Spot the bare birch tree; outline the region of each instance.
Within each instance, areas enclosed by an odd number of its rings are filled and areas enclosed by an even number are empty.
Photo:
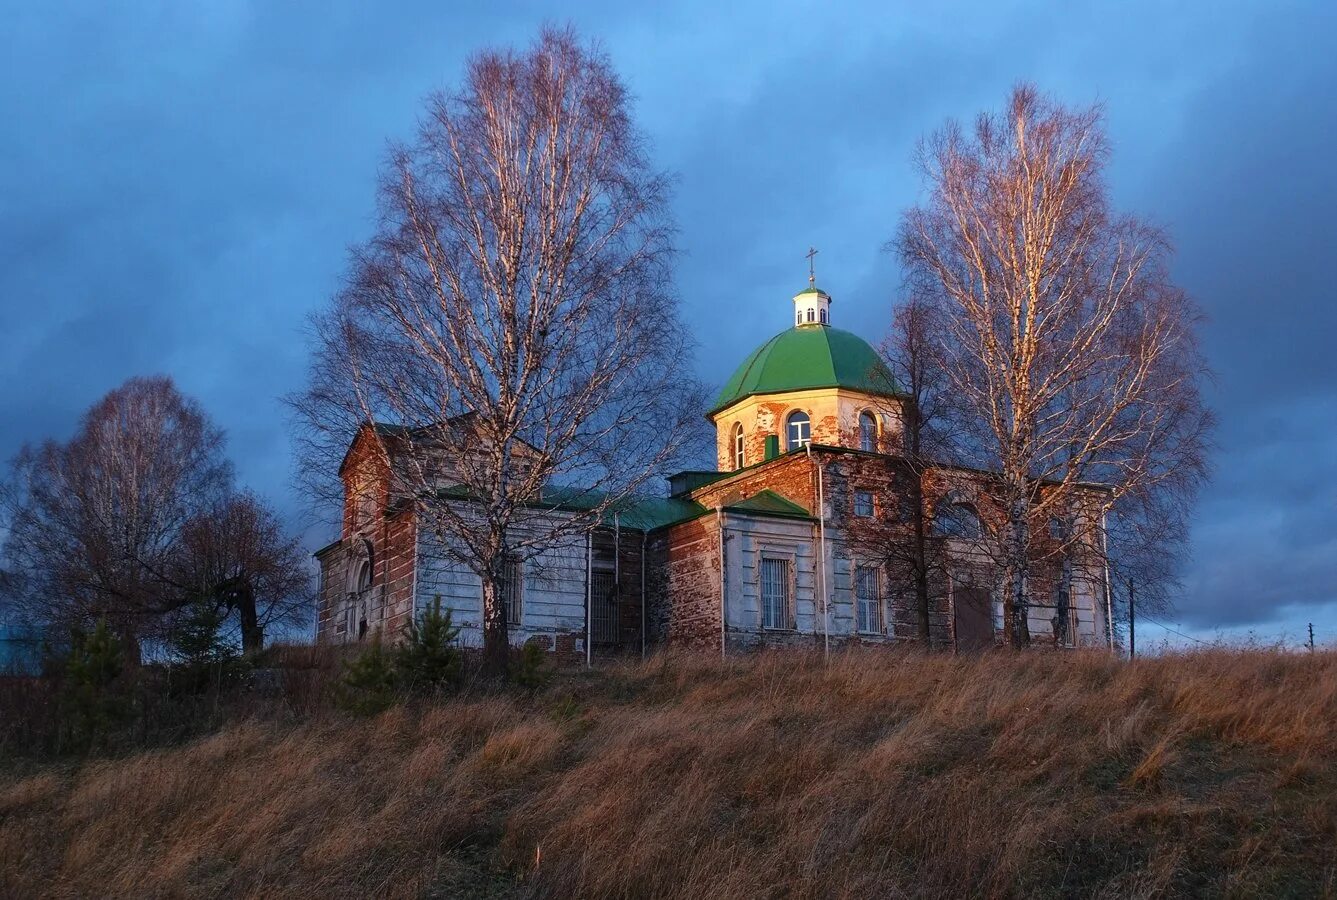
[[[1109,150],[1098,108],[1069,110],[1024,85],[1015,89],[1002,113],[982,115],[970,133],[951,123],[921,144],[918,161],[929,188],[928,200],[906,214],[897,240],[902,262],[918,289],[942,309],[941,354],[950,386],[965,407],[979,463],[996,470],[1004,520],[996,545],[1003,577],[1005,631],[1014,647],[1029,642],[1027,582],[1038,543],[1035,532],[1055,519],[1062,547],[1089,546],[1100,521],[1124,502],[1165,490],[1189,504],[1205,474],[1205,447],[1213,420],[1201,401],[1199,384],[1206,371],[1196,341],[1197,308],[1169,277],[1167,236],[1144,221],[1113,212],[1102,176]],[[1099,501],[1083,484],[1104,484]]]
[[[188,599],[175,575],[185,527],[228,494],[232,471],[222,454],[223,436],[196,403],[182,396],[168,377],[132,378],[89,409],[72,440],[24,448],[16,459],[4,494],[10,526],[3,550],[18,589],[10,599],[32,621],[65,625],[86,625],[101,616],[128,641],[157,633],[162,617]]]
[[[415,143],[394,148],[380,187],[380,222],[373,238],[355,251],[346,286],[315,325],[317,344],[309,389],[295,400],[307,480],[325,478],[359,425],[385,419],[396,426],[396,438],[381,445],[401,500],[415,504],[421,524],[437,533],[442,551],[481,578],[485,655],[490,671],[503,673],[508,663],[507,621],[501,594],[504,566],[512,558],[532,556],[564,536],[586,532],[683,453],[696,432],[699,394],[690,376],[690,349],[671,287],[671,225],[667,213],[668,179],[652,170],[623,85],[605,56],[570,32],[548,29],[526,52],[486,51],[472,58],[460,89],[431,97]],[[582,485],[555,495],[553,482]]]

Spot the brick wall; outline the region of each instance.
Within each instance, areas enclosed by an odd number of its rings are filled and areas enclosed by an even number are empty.
[[[730,505],[765,490],[772,490],[813,513],[816,508],[816,495],[814,465],[805,452],[797,451],[783,456],[757,467],[748,469],[697,489],[690,494],[692,499],[708,508]]]
[[[365,619],[368,637],[378,629],[389,639],[397,638],[413,616],[413,585],[416,560],[416,526],[412,507],[389,508],[392,500],[390,474],[373,430],[364,427],[353,441],[343,465],[344,498],[340,542],[322,552],[319,559],[322,583],[318,605],[316,640],[323,642],[341,642],[358,639],[357,633],[349,634],[346,610],[355,577],[353,570],[370,553],[373,564],[372,587],[355,601],[354,629]]]
[[[888,453],[899,447],[901,439],[901,412],[899,400],[838,388],[827,388],[749,397],[716,415],[713,420],[717,429],[717,462],[720,472],[735,469],[734,426],[742,425],[746,465],[752,465],[764,461],[766,436],[774,435],[779,438],[781,452],[785,450],[787,421],[791,411],[800,410],[809,416],[812,441],[816,443],[858,449],[860,445],[858,418],[861,412],[870,412],[879,422],[878,439],[880,449]]]
[[[720,638],[720,575],[718,545],[719,533],[715,518],[710,516],[668,527],[650,535],[648,550],[650,557],[648,570],[647,627],[651,643],[657,645],[718,647]]]

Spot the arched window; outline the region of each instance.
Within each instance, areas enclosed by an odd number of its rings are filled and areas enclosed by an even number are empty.
[[[371,542],[365,539],[360,539],[356,544],[346,564],[345,576],[346,592],[353,596],[360,596],[371,586],[374,575],[374,564],[375,556]]]
[[[949,502],[940,505],[935,511],[933,526],[935,534],[944,537],[970,539],[979,539],[982,535],[982,528],[978,513],[974,506],[960,502]]]
[[[807,310],[807,322],[812,323],[814,320],[814,309],[810,307]]]
[[[787,450],[794,450],[806,446],[810,441],[810,418],[804,411],[796,410],[787,417]]]
[[[744,433],[742,423],[736,423],[733,429],[733,449],[734,467],[736,471],[745,467],[745,456]]]
[[[870,412],[864,411],[859,414],[859,446],[862,451],[875,452],[877,448],[877,424],[875,418]]]
[[[820,309],[820,321],[823,325],[827,323],[827,313],[826,309]]]
[[[796,324],[803,324],[803,313],[801,309],[796,312]]]

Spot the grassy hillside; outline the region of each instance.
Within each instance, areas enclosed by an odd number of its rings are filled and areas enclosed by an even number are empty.
[[[730,661],[679,657],[556,678],[538,694],[473,692],[447,703],[396,709],[367,720],[328,713],[299,723],[241,722],[194,744],[125,758],[0,773],[0,894],[7,896],[637,896],[736,897],[1324,895],[1337,889],[1337,656],[1216,651],[1124,664],[1099,655],[1037,653],[970,659],[868,651],[831,660],[784,653]]]

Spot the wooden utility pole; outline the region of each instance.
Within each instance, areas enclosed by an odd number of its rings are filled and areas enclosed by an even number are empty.
[[[1127,582],[1129,599],[1129,637],[1130,659],[1135,658],[1135,598],[1133,581],[1130,577]]]

